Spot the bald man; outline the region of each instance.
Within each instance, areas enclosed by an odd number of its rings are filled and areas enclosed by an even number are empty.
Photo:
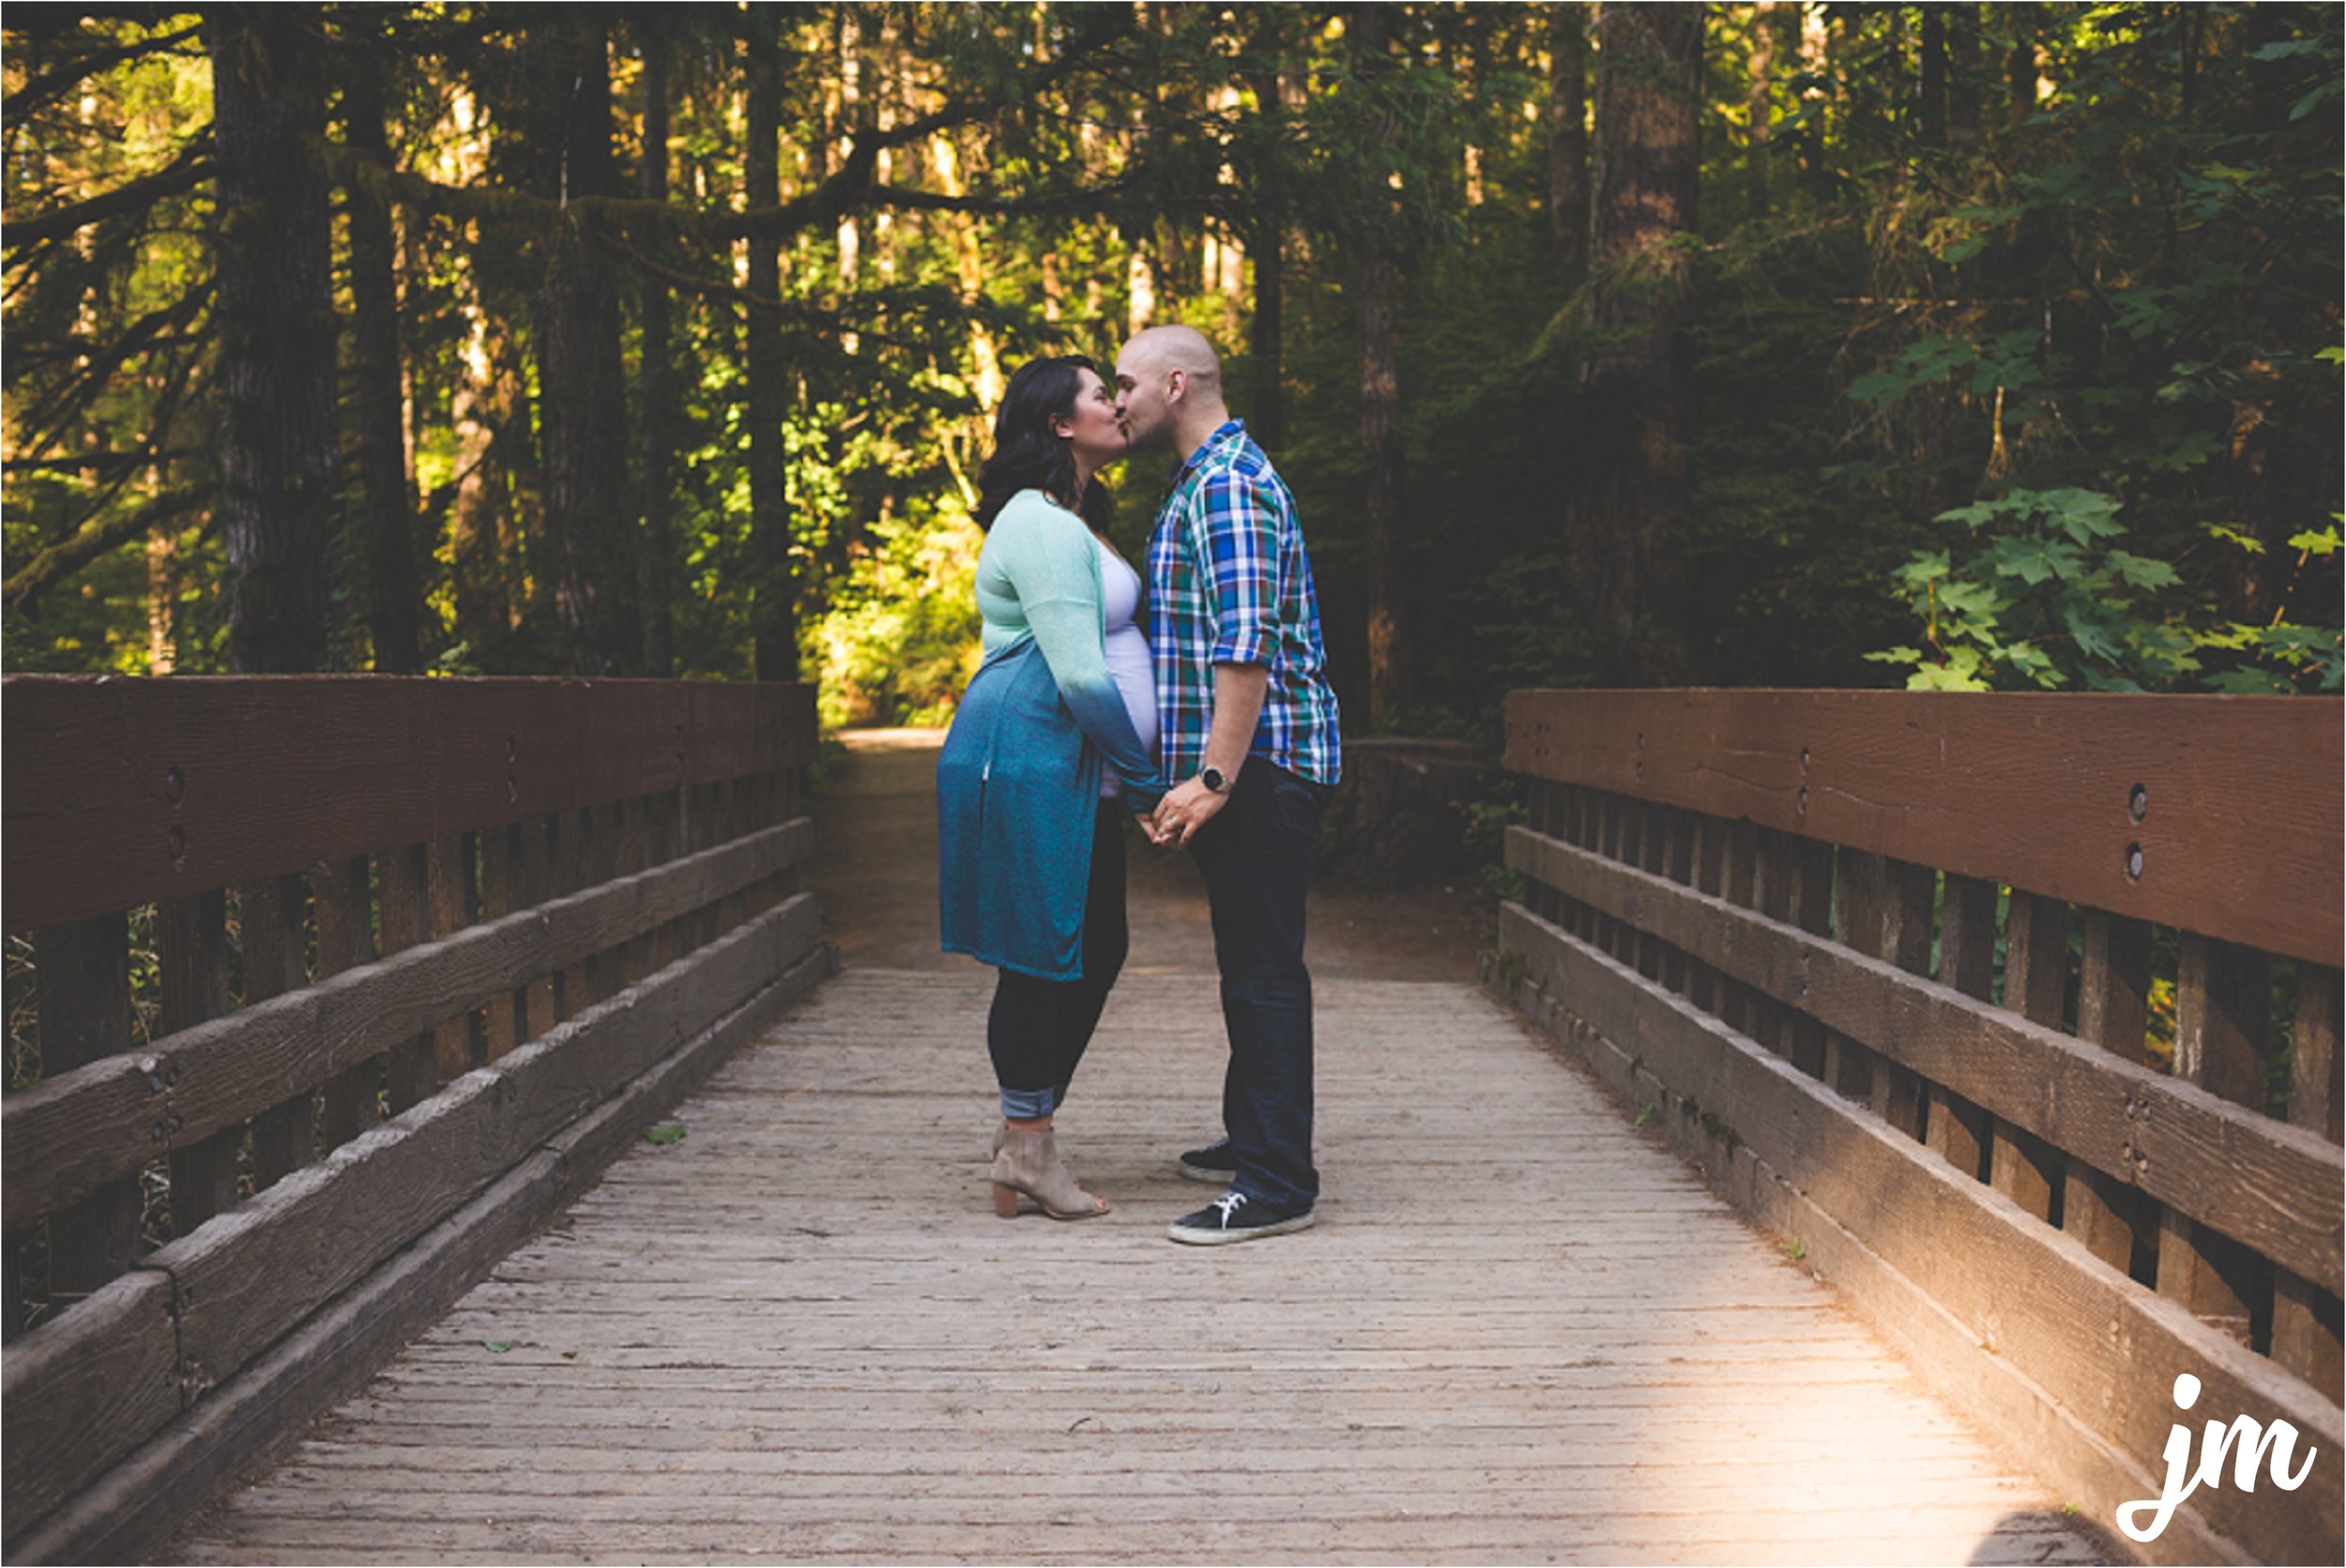
[[[1133,451],[1164,450],[1179,461],[1149,548],[1149,632],[1157,688],[1164,777],[1178,782],[1160,805],[1155,826],[1189,848],[1208,885],[1229,1052],[1223,1099],[1226,1139],[1180,1156],[1181,1174],[1227,1188],[1215,1202],[1171,1224],[1172,1241],[1213,1245],[1292,1233],[1313,1225],[1319,1180],[1312,1160],[1313,1024],[1310,979],[1302,959],[1308,862],[1315,829],[1341,769],[1338,704],[1328,681],[1314,584],[1292,494],[1224,402],[1219,360],[1210,342],[1190,327],[1165,325],[1136,334],[1117,358],[1118,405]]]

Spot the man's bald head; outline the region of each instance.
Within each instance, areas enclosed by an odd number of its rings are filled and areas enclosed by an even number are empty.
[[[1133,447],[1141,449],[1168,449],[1184,456],[1229,419],[1223,393],[1219,358],[1210,341],[1196,329],[1180,324],[1150,327],[1135,335],[1119,354],[1115,371],[1120,412]]]
[[[1153,371],[1181,371],[1195,387],[1200,389],[1211,388],[1218,396],[1221,385],[1220,359],[1209,340],[1198,330],[1181,324],[1149,327],[1134,336],[1119,358],[1119,365],[1126,363],[1128,356]]]

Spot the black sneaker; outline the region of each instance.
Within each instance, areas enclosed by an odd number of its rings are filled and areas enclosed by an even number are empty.
[[[1233,1189],[1209,1206],[1171,1224],[1167,1234],[1175,1242],[1200,1245],[1231,1243],[1302,1230],[1315,1225],[1315,1211],[1309,1209],[1283,1213]]]
[[[1235,1179],[1237,1165],[1230,1141],[1226,1137],[1208,1147],[1183,1152],[1179,1156],[1178,1166],[1181,1175],[1191,1180],[1227,1188]]]

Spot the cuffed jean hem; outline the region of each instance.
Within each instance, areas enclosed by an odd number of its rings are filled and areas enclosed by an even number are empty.
[[[1033,1120],[1052,1116],[1066,1098],[1069,1085],[1060,1085],[1039,1089],[1017,1089],[1002,1087],[998,1089],[1002,1117],[1007,1120]]]

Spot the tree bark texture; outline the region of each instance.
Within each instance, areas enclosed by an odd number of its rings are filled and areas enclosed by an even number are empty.
[[[1589,244],[1589,158],[1586,89],[1588,8],[1585,0],[1552,0],[1549,8],[1549,140],[1548,189],[1551,240],[1557,266],[1566,291],[1577,288],[1585,276]]]
[[[1398,340],[1399,271],[1379,224],[1358,238],[1352,282],[1360,343],[1362,429],[1364,476],[1363,518],[1366,549],[1369,717],[1372,727],[1391,724],[1409,699],[1409,650],[1406,630],[1406,571],[1401,506],[1402,459]],[[1357,75],[1366,78],[1387,69],[1387,8],[1372,4],[1356,7],[1349,21]],[[1372,183],[1362,198],[1372,206],[1390,200],[1379,162],[1371,160]],[[1395,129],[1381,113],[1363,131],[1372,146],[1389,143]]]
[[[1971,3],[1945,6],[1948,58],[1948,141],[1954,150],[1968,157],[1976,153],[1981,144],[1980,36],[1978,8]]]
[[[638,279],[641,343],[640,403],[636,416],[643,518],[639,578],[644,642],[643,667],[647,675],[663,678],[673,673],[671,413],[676,396],[670,341],[671,323],[667,285],[647,273]],[[655,11],[642,19],[644,124],[638,194],[647,201],[665,201],[668,195],[669,66],[672,44]]]
[[[390,211],[380,196],[356,185],[347,189],[354,339],[358,464],[363,492],[367,614],[376,672],[411,675],[420,669],[421,591],[416,557],[414,501],[405,453],[401,333],[396,274],[397,244]],[[351,51],[343,101],[347,143],[388,165],[391,160],[385,126],[384,63],[373,48],[362,45]]]
[[[1919,103],[1920,135],[1923,145],[1936,149],[1947,145],[1948,125],[1948,51],[1946,20],[1940,6],[1923,6],[1919,61]]]
[[[328,662],[336,551],[333,495],[339,449],[328,186],[299,147],[325,129],[323,78],[304,43],[320,26],[314,7],[240,8],[217,13],[212,40],[220,226],[218,244],[221,519],[228,560],[229,658],[233,670],[252,673],[313,673]]]
[[[798,673],[798,640],[794,586],[789,551],[790,530],[785,433],[786,377],[779,317],[754,303],[780,297],[780,262],[776,241],[751,238],[744,283],[752,300],[745,316],[748,420],[750,425],[751,545],[754,558],[753,614],[755,676],[759,680],[794,680]],[[780,57],[772,10],[752,10],[747,30],[745,199],[753,207],[779,206]]]
[[[1747,91],[1747,194],[1750,219],[1767,218],[1772,205],[1771,172],[1772,89],[1775,62],[1775,23],[1776,0],[1754,0]]]
[[[1245,241],[1254,264],[1254,296],[1248,343],[1253,382],[1249,423],[1257,443],[1274,452],[1285,444],[1286,427],[1283,367],[1284,344],[1284,293],[1287,250],[1287,205],[1282,191],[1265,183],[1275,178],[1273,158],[1251,173],[1253,206]],[[1270,144],[1276,146],[1286,113],[1285,84],[1279,72],[1266,69],[1249,80]],[[1276,46],[1271,32],[1282,22],[1277,8],[1261,8],[1256,16],[1257,44]]]
[[[617,283],[611,265],[566,214],[545,238],[546,269],[540,295],[536,340],[540,372],[547,525],[555,554],[555,587],[565,664],[576,675],[629,673],[638,641],[626,601],[633,577],[626,466],[627,433]],[[610,99],[604,26],[591,10],[551,13],[528,37],[539,175],[556,200],[617,192],[610,142]]]
[[[1605,679],[1626,684],[1675,684],[1690,673],[1681,560],[1687,491],[1686,422],[1691,411],[1689,261],[1672,240],[1695,227],[1702,7],[1668,4],[1606,4],[1599,11],[1591,266],[1598,274],[1589,313],[1595,344],[1584,368],[1573,434],[1579,460],[1569,529],[1575,567],[1587,597]]]

